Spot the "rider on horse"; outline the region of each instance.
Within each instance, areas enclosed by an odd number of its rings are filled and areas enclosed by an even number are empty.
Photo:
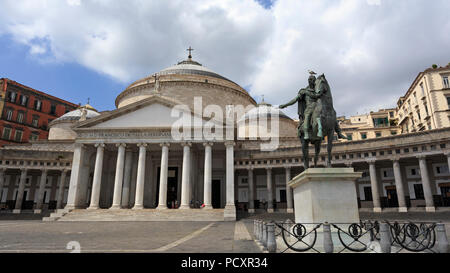
[[[286,104],[280,105],[279,109],[283,109],[294,104],[298,101],[298,111],[300,122],[301,124],[303,120],[303,131],[305,140],[310,140],[309,132],[311,128],[311,117],[315,109],[317,104],[317,100],[323,95],[323,90],[320,90],[317,94],[315,90],[316,88],[316,73],[310,70],[310,77],[308,78],[309,86],[300,90],[296,98]],[[317,137],[322,139],[323,135],[322,128],[320,119],[318,119],[318,128]],[[347,137],[342,134],[339,124],[337,124],[335,130],[337,133],[339,138],[343,138],[346,139]],[[301,126],[299,124],[299,134]]]

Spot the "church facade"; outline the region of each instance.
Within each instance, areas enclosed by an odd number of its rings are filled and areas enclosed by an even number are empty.
[[[297,137],[297,123],[267,103],[258,104],[242,87],[196,62],[190,56],[186,60],[146,78],[136,81],[119,94],[115,102],[117,110],[99,113],[89,104],[64,115],[50,123],[49,140],[22,145],[8,145],[0,150],[0,194],[2,209],[15,212],[57,210],[48,220],[72,221],[85,220],[125,221],[140,220],[235,220],[239,211],[254,213],[259,210],[293,212],[292,192],[286,185],[290,179],[303,171],[300,142]],[[385,210],[424,210],[432,212],[450,207],[450,127],[378,138],[335,143],[333,154],[333,167],[351,167],[365,174],[355,185],[360,209],[378,212]],[[322,149],[319,164],[324,167],[326,149]]]

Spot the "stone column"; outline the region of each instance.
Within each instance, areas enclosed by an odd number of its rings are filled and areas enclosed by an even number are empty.
[[[449,174],[450,172],[450,151],[447,151],[445,154],[447,158],[448,164]]]
[[[234,170],[234,148],[235,144],[232,140],[225,143],[226,149],[226,204],[225,208],[224,217],[226,221],[235,221],[236,219],[235,193],[234,184],[235,175]]]
[[[19,214],[21,211],[22,204],[23,200],[23,196],[26,183],[27,171],[29,171],[25,168],[22,168],[21,171],[20,181],[18,191],[17,197],[15,205],[15,209],[13,211],[14,214]]]
[[[368,160],[369,166],[370,175],[371,183],[372,195],[373,203],[374,209],[373,207],[374,212],[378,212],[376,213],[382,212],[379,191],[379,184],[378,177],[375,164],[377,160],[370,160],[369,162]]]
[[[91,198],[90,205],[88,209],[98,209],[99,207],[101,184],[103,168],[103,161],[105,144],[96,144],[97,150],[95,166],[92,186],[91,193]]]
[[[159,199],[159,203],[157,209],[167,209],[167,197],[168,175],[168,168],[169,150],[170,144],[168,143],[164,143],[160,145],[162,148],[161,164],[160,171]]]
[[[204,172],[204,201],[205,209],[212,209],[212,147],[213,143],[204,143],[205,151]]]
[[[399,212],[407,212],[407,209],[405,196],[404,191],[403,182],[399,160],[398,158],[397,158],[393,160],[393,167],[397,194],[399,206]]]
[[[5,178],[6,168],[2,168],[1,170],[0,168],[0,201],[1,203],[2,193],[2,192],[4,184]]]
[[[47,169],[43,169],[41,174],[38,192],[38,197],[37,199],[35,208],[34,213],[38,214],[42,212],[42,207],[44,202],[43,197],[44,199],[45,186],[46,188],[47,174],[48,173]]]
[[[65,209],[74,209],[82,206],[80,199],[82,201],[81,194],[81,186],[83,171],[83,165],[84,165],[86,149],[83,144],[76,143],[73,155],[72,168],[71,172],[69,190],[68,197],[68,201],[66,205]]]
[[[429,212],[435,212],[435,208],[434,203],[433,196],[431,188],[431,183],[429,175],[428,170],[426,159],[426,155],[420,155],[416,157],[419,159],[419,162],[423,189],[425,198],[426,206],[426,211]]]
[[[268,213],[272,213],[274,212],[273,205],[273,194],[272,175],[272,168],[268,167],[270,168],[266,168],[267,176],[267,211]]]
[[[138,144],[139,150],[139,155],[138,164],[137,175],[136,188],[135,203],[133,209],[143,209],[144,207],[143,203],[144,197],[145,172],[146,158],[146,150],[147,144],[145,143],[140,143],[142,144]]]
[[[62,207],[64,196],[66,180],[66,177],[68,170],[62,170],[60,178],[60,182],[59,189],[57,197],[57,205],[56,209],[62,209]]]
[[[115,177],[114,188],[113,203],[111,209],[120,209],[121,207],[121,201],[123,182],[124,165],[125,159],[125,152],[126,144],[123,143],[115,145],[118,147],[118,153],[116,167]]]
[[[190,143],[184,143],[182,144],[183,148],[183,156],[182,175],[182,179],[181,200],[181,204],[179,208],[182,209],[190,209],[190,199],[189,201],[190,193],[189,191],[190,187],[190,162],[191,158],[190,153],[190,147],[193,145]]]
[[[248,176],[249,194],[249,207],[248,212],[251,213],[255,213],[254,202],[254,193],[255,189],[254,184],[254,172],[253,174],[254,169],[253,167],[249,167],[248,170]]]
[[[133,155],[131,150],[127,150],[125,154],[125,163],[124,178],[124,182],[122,194],[122,208],[129,208],[130,195],[131,175],[132,161]]]
[[[291,180],[291,167],[287,167],[285,168],[286,178],[286,190],[287,208],[287,213],[293,213],[293,199],[292,188],[288,185]]]

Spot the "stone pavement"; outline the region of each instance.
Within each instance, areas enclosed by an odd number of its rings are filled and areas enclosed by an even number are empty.
[[[260,250],[251,238],[248,229],[240,222],[70,222],[49,222],[22,220],[14,221],[0,221],[0,252],[6,253],[15,252],[70,252],[79,245],[82,252],[105,252],[110,253],[118,252],[141,253],[167,252],[178,253],[259,253]]]

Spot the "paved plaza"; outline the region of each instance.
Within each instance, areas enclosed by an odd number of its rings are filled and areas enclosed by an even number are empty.
[[[41,222],[39,215],[27,214],[18,215],[6,214],[0,214],[0,253],[44,252],[65,253],[74,251],[79,246],[81,252],[101,252],[114,253],[118,252],[145,253],[258,253],[262,252],[253,239],[253,219],[259,219],[281,221],[294,218],[294,214],[278,213],[271,214],[264,213],[251,216],[244,214],[240,214],[240,220],[236,222]],[[440,212],[433,214],[421,212],[412,212],[407,214],[391,213],[376,214],[370,213],[361,213],[361,219],[378,219],[414,221],[433,221],[446,223],[447,235],[450,235],[450,212]]]

